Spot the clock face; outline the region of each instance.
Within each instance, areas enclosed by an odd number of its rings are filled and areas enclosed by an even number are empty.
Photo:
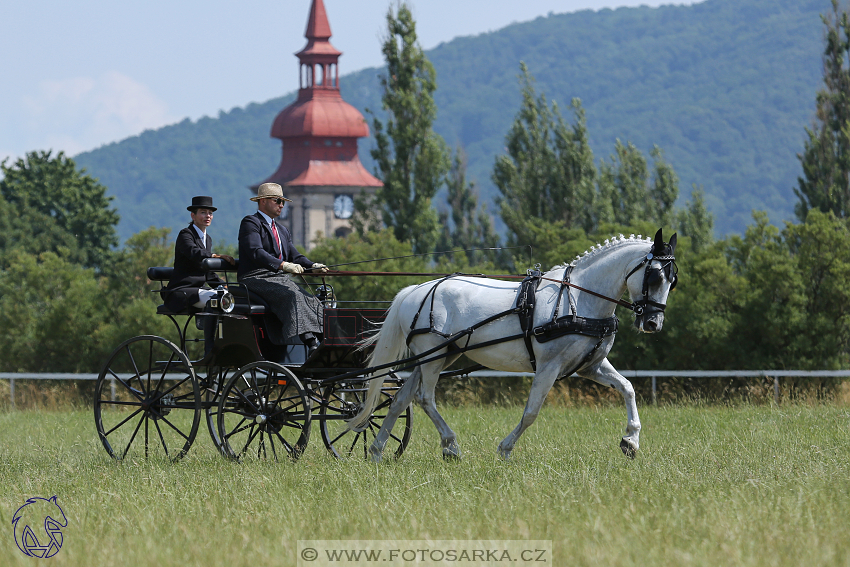
[[[336,196],[333,207],[335,216],[341,219],[348,219],[353,215],[354,209],[354,203],[352,195],[342,194]]]

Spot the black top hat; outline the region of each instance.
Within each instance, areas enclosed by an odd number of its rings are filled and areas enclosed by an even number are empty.
[[[202,208],[208,209],[215,212],[217,208],[213,206],[213,201],[212,197],[208,196],[196,196],[192,198],[192,202],[191,206],[187,207],[187,210],[194,213],[197,209]]]

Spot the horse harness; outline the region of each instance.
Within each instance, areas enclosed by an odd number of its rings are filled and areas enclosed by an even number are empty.
[[[664,312],[666,305],[649,300],[649,287],[660,279],[662,270],[671,283],[671,290],[675,287],[677,280],[677,268],[672,251],[665,246],[664,254],[657,256],[650,251],[638,265],[625,277],[626,281],[643,266],[642,298],[632,303],[593,292],[570,282],[573,265],[567,266],[562,280],[554,280],[543,276],[539,264],[527,272],[527,276],[522,281],[515,306],[485,319],[460,332],[450,335],[434,328],[434,303],[437,287],[449,279],[462,276],[470,277],[487,277],[482,274],[468,274],[456,273],[444,277],[431,288],[423,299],[411,323],[411,329],[405,342],[408,346],[415,335],[433,333],[453,341],[447,346],[461,353],[469,349],[469,341],[473,332],[484,325],[510,314],[518,314],[522,333],[486,343],[506,342],[520,338],[524,340],[532,368],[536,372],[536,358],[533,351],[532,336],[541,344],[566,335],[576,334],[599,339],[591,351],[582,359],[577,368],[565,375],[570,375],[591,360],[606,338],[618,332],[618,318],[614,315],[608,318],[598,319],[579,316],[569,288],[575,288],[632,310],[639,316],[644,314],[649,306],[653,313]],[[552,319],[543,325],[533,326],[536,290],[541,280],[553,281],[561,285]],[[430,296],[429,324],[427,328],[415,329],[416,323]],[[568,300],[571,314],[558,318],[561,299],[565,294]],[[461,348],[454,343],[465,334],[467,338],[465,346]],[[663,263],[660,269],[652,269],[653,259]]]

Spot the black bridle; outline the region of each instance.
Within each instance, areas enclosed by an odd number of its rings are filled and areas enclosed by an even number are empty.
[[[678,278],[678,268],[675,261],[675,257],[672,253],[659,256],[654,255],[651,250],[640,263],[633,268],[625,278],[627,284],[630,277],[644,266],[644,273],[642,285],[642,297],[631,304],[631,308],[639,317],[647,311],[647,307],[654,307],[653,313],[662,312],[666,309],[666,304],[659,303],[649,299],[649,287],[659,282],[663,275],[671,284],[670,291],[675,288]],[[653,260],[663,263],[660,268],[652,269]]]

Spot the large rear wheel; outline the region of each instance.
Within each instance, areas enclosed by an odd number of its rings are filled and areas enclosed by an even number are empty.
[[[172,342],[157,336],[138,336],[123,342],[111,355],[98,376],[95,391],[94,409],[97,432],[108,454],[116,460],[139,457],[150,458],[162,458],[175,462],[185,456],[194,441],[200,420],[201,409],[199,385],[194,370],[187,356]]]
[[[306,448],[309,439],[311,419],[311,407],[309,397],[298,378],[283,365],[266,361],[259,361],[247,365],[234,374],[221,392],[217,419],[218,423],[218,436],[224,453],[227,457],[241,461],[252,459],[280,461],[284,459],[297,460]]]
[[[323,393],[322,405],[319,411],[322,438],[328,451],[338,458],[360,455],[364,458],[368,458],[368,448],[378,434],[396,393],[403,386],[403,381],[391,372],[385,379],[377,405],[366,428],[360,432],[349,430],[347,422],[359,412],[365,398],[369,383],[363,380],[340,382],[328,386]],[[397,458],[401,456],[410,441],[412,422],[412,409],[409,405],[398,417],[385,448],[385,454],[392,454]]]

